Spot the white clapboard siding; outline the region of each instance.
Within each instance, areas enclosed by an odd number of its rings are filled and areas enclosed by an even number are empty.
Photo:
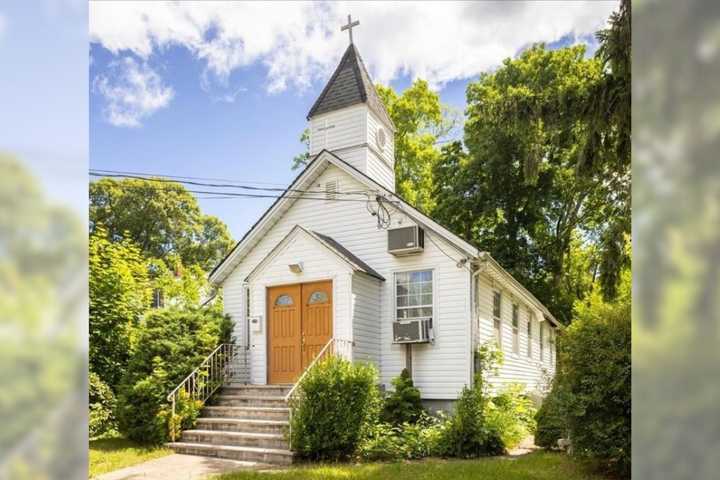
[[[431,268],[435,270],[436,300],[434,319],[436,338],[435,345],[415,347],[414,362],[415,381],[425,399],[455,399],[462,387],[470,381],[471,336],[470,331],[470,274],[466,269],[457,267],[456,263],[462,256],[444,240],[427,232],[445,251],[454,256],[454,260],[447,257],[427,238],[423,254],[397,258],[387,252],[387,230],[377,228],[376,218],[369,214],[363,202],[331,202],[298,200],[274,225],[239,264],[233,273],[224,283],[227,311],[237,322],[242,320],[243,300],[235,298],[243,290],[237,286],[247,275],[295,225],[330,236],[386,278],[381,291],[381,331],[380,370],[382,383],[386,384],[404,368],[404,351],[399,345],[392,345],[392,323],[394,319],[393,272]],[[265,383],[265,335],[251,334],[252,381],[259,383]],[[323,184],[330,179],[340,179],[339,190],[365,190],[366,187],[335,166],[330,166],[319,176],[318,183]],[[253,315],[264,315],[264,300],[254,293],[251,309]],[[410,226],[410,219],[394,210],[392,222]],[[296,251],[293,259],[303,261],[303,251]]]
[[[477,298],[478,322],[476,332],[475,345],[480,345],[494,339],[493,321],[493,291],[498,290],[502,293],[501,325],[504,360],[503,364],[500,368],[497,376],[491,377],[490,381],[495,388],[500,389],[514,383],[522,384],[530,391],[542,390],[550,375],[554,373],[554,362],[550,361],[549,326],[546,321],[545,350],[545,358],[541,362],[539,343],[539,322],[536,314],[532,334],[532,358],[527,356],[528,337],[527,332],[527,323],[530,318],[530,307],[519,299],[513,299],[510,293],[484,275],[479,275]],[[512,311],[513,302],[519,304],[519,351],[516,355],[513,351]]]
[[[353,338],[354,342],[353,359],[357,361],[370,362],[380,367],[381,327],[381,303],[382,281],[361,273],[353,274],[352,285]]]

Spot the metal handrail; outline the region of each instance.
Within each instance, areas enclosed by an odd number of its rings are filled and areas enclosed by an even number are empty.
[[[205,358],[201,364],[188,375],[166,398],[172,404],[170,425],[172,426],[175,416],[177,399],[181,392],[187,393],[191,401],[199,401],[203,404],[225,383],[232,373],[230,368],[238,352],[239,347],[233,344],[220,344]],[[171,440],[175,441],[175,428],[170,427]]]
[[[352,352],[353,341],[349,340],[335,338],[331,338],[320,351],[313,360],[303,372],[299,378],[285,397],[285,402],[289,405],[290,400],[295,393],[310,370],[323,358],[330,347],[332,346],[333,354],[337,354],[337,350],[336,346],[342,344],[350,348],[350,352]],[[293,412],[291,407],[289,413],[289,429],[288,433],[290,438],[292,438],[292,416]],[[350,361],[352,356],[347,356]]]
[[[336,338],[331,338],[314,358],[285,397],[285,402],[289,402],[292,397],[303,380],[308,373],[323,357],[328,349],[332,346],[333,354],[336,353],[335,345],[343,343],[352,347],[353,343],[351,340],[348,340]]]

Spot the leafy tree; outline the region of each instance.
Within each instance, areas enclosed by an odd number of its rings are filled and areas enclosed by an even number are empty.
[[[441,140],[449,135],[459,123],[458,115],[450,107],[441,104],[438,94],[430,89],[426,81],[417,80],[407,89],[398,95],[391,87],[377,85],[377,91],[397,129],[395,133],[395,160],[396,192],[412,205],[427,213],[432,212],[435,203],[433,193],[433,168],[440,159],[440,152],[436,145]]]
[[[594,87],[601,79],[601,64],[597,59],[585,58],[583,46],[548,51],[540,44],[525,51],[519,58],[506,60],[498,71],[482,75],[478,81],[467,86],[468,105],[465,129],[465,148],[458,142],[445,146],[442,151],[443,160],[433,169],[437,204],[434,214],[439,220],[487,251],[524,283],[566,323],[570,322],[573,298],[565,293],[579,290],[571,286],[562,291],[566,273],[574,267],[568,259],[574,242],[593,243],[608,230],[608,217],[621,201],[616,193],[626,178],[608,168],[581,176],[576,173],[577,155],[587,136],[588,126],[583,120],[582,112]]]
[[[305,147],[305,151],[293,157],[292,170],[297,170],[297,169],[305,166],[309,163],[310,157],[309,151],[310,149],[310,128],[305,128],[302,133],[299,140]]]
[[[89,359],[90,371],[96,373],[101,381],[108,385],[115,391],[129,358],[131,332],[139,322],[141,316],[150,305],[151,284],[148,275],[147,265],[141,254],[140,249],[128,239],[115,243],[109,241],[103,228],[99,227],[89,238]]]
[[[562,392],[560,399],[575,454],[600,460],[612,470],[629,477],[631,457],[631,282],[630,271],[626,269],[623,273],[616,301],[608,304],[597,290],[584,301],[576,305],[574,321],[559,338],[559,367],[556,380],[558,389]]]
[[[105,178],[90,184],[90,227],[91,233],[102,227],[111,241],[119,241],[128,238],[140,247],[142,254],[147,257],[165,260],[173,254],[178,255],[184,265],[199,264],[206,272],[220,262],[231,247],[232,240],[225,224],[215,217],[202,214],[194,196],[179,183],[132,179],[117,180]]]

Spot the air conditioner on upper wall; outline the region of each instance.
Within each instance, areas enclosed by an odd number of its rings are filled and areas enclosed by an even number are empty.
[[[419,319],[406,321],[397,321],[393,323],[393,343],[399,344],[412,343],[431,343],[434,339],[432,324],[432,318]]]
[[[424,232],[422,228],[416,225],[392,229],[388,230],[388,252],[397,256],[414,254],[422,252],[424,248]]]

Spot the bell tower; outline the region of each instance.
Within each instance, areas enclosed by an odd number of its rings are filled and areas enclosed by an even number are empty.
[[[360,23],[348,17],[348,25],[341,28],[349,31],[350,43],[339,64],[307,115],[310,129],[310,156],[314,155],[325,149],[331,152],[380,184],[394,192],[395,188],[394,161],[394,137],[395,127],[371,80],[357,49],[352,40],[352,28]]]

